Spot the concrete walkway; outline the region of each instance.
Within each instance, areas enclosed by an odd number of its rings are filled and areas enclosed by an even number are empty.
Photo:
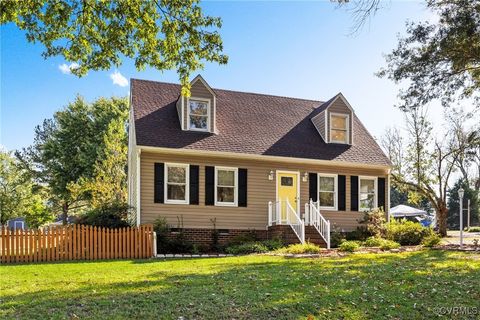
[[[442,240],[442,244],[459,244],[460,242],[460,231],[456,230],[452,230],[447,232],[447,237],[443,238]],[[478,239],[479,243],[480,241],[480,232],[465,232],[464,230],[463,235],[464,244],[473,244],[474,239]]]

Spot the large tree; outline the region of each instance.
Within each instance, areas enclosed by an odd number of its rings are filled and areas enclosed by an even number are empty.
[[[108,195],[112,198],[122,200],[122,196],[116,196],[125,192],[126,140],[126,124],[128,116],[128,100],[123,98],[100,99],[90,104],[78,96],[75,101],[71,103],[63,110],[55,113],[53,119],[45,120],[42,126],[36,127],[34,144],[16,155],[26,164],[34,169],[33,173],[39,183],[49,187],[49,200],[56,212],[61,213],[65,224],[69,214],[80,209],[86,209],[92,206],[92,198],[101,201],[107,201]],[[111,192],[107,194],[103,191],[105,182],[112,187]]]
[[[140,70],[148,66],[161,70],[175,69],[179,75],[185,94],[189,94],[189,74],[203,66],[203,61],[217,62],[221,64],[227,63],[228,57],[222,53],[223,45],[217,29],[222,27],[221,18],[205,15],[199,5],[199,0],[155,0],[151,1],[139,0],[130,0],[126,1],[108,0],[99,1],[93,0],[36,0],[22,1],[6,0],[0,2],[0,24],[13,23],[21,29],[26,31],[27,41],[42,43],[45,47],[43,57],[60,56],[77,65],[70,71],[79,76],[85,75],[90,70],[106,70],[121,64],[123,56],[134,59],[136,67]]]
[[[400,38],[396,49],[386,56],[387,66],[379,72],[379,76],[384,76],[398,83],[406,81],[406,88],[400,91],[401,104],[398,106],[403,109],[414,108],[428,103],[433,100],[440,100],[444,106],[449,106],[455,101],[470,99],[478,108],[480,101],[480,0],[429,0],[425,2],[427,7],[434,15],[438,16],[438,21],[432,22],[407,23],[407,36]]]
[[[52,220],[53,216],[47,207],[44,195],[46,191],[42,186],[35,184],[28,170],[21,165],[18,160],[9,152],[0,149],[0,225],[3,225],[10,219],[18,217],[25,217],[28,227],[37,227]]]
[[[390,131],[384,138],[383,145],[390,157],[393,164],[392,179],[395,186],[402,192],[409,192],[409,201],[416,202],[423,198],[427,198],[435,210],[440,233],[446,236],[448,205],[447,207],[448,192],[450,180],[457,167],[458,159],[466,153],[474,139],[475,133],[471,132],[466,140],[459,140],[453,129],[447,130],[441,139],[436,139],[433,133],[433,128],[425,108],[419,107],[405,111],[407,141],[404,145],[400,131]],[[404,154],[399,155],[391,150],[404,150]]]

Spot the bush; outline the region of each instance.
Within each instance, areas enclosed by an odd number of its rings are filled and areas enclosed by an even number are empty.
[[[386,234],[387,239],[395,241],[403,245],[418,245],[421,243],[422,239],[432,234],[434,230],[422,226],[418,223],[412,221],[408,221],[404,219],[399,221],[393,220],[387,225]]]
[[[337,248],[340,244],[342,242],[346,239],[346,237],[344,233],[337,231],[339,230],[334,229],[331,233],[330,238],[330,242],[331,248]]]
[[[81,224],[95,226],[99,227],[114,228],[118,228],[129,227],[128,217],[131,212],[132,208],[126,204],[120,203],[109,203],[97,208],[92,209],[84,214],[79,216],[76,221],[77,224]]]
[[[468,232],[480,232],[480,226],[476,226],[478,227],[470,227],[468,230]]]
[[[283,241],[279,238],[274,238],[276,239],[273,239],[262,241],[262,244],[266,246],[270,252],[281,248],[285,246],[284,245]]]
[[[278,249],[276,252],[286,254],[313,254],[318,253],[322,251],[322,248],[316,245],[309,242],[307,242],[303,244],[293,244],[283,248]]]
[[[400,248],[400,244],[397,242],[390,240],[382,239],[382,242],[379,247],[380,247],[381,250],[387,250],[396,249]]]
[[[363,241],[367,239],[369,237],[373,235],[367,230],[366,226],[358,226],[356,230],[348,232],[345,233],[345,239],[348,241]]]
[[[242,244],[230,246],[226,248],[226,252],[230,254],[243,254],[260,253],[264,253],[269,251],[268,247],[261,242],[247,242]]]
[[[157,237],[157,253],[168,253],[172,254],[181,253],[191,253],[196,254],[203,250],[205,249],[198,246],[195,246],[190,242],[186,240],[182,228],[179,228],[179,231],[172,240],[169,236],[171,228],[168,224],[166,218],[160,217],[154,221],[153,229],[156,233]]]
[[[377,208],[365,213],[363,220],[359,222],[365,226],[360,227],[367,236],[384,237],[386,232],[386,214],[381,208]],[[357,239],[360,240],[365,240],[363,239]]]
[[[364,246],[369,247],[380,247],[386,240],[379,237],[368,237],[364,243]]]
[[[255,232],[254,231],[250,231],[250,232],[237,235],[232,238],[229,242],[229,246],[233,246],[243,244],[243,243],[254,242],[258,241],[258,239]]]
[[[438,234],[434,233],[433,233],[429,235],[425,237],[424,237],[421,243],[424,247],[429,247],[429,248],[433,247],[437,245],[441,242],[441,238]]]
[[[339,247],[339,251],[348,252],[353,252],[359,249],[360,246],[358,242],[356,241],[348,241],[348,240],[342,242]]]

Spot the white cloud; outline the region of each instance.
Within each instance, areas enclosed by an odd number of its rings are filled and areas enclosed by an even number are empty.
[[[72,70],[73,70],[79,67],[79,64],[78,64],[74,62],[68,65],[64,63],[60,65],[58,67],[60,71],[64,74],[70,74]]]
[[[112,79],[114,85],[118,85],[119,86],[124,87],[128,86],[128,81],[117,69],[114,73],[110,74],[110,78]]]

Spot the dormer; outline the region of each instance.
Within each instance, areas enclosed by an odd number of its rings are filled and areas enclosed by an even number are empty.
[[[351,145],[353,144],[353,122],[354,112],[351,106],[341,92],[318,108],[323,109],[318,114],[311,118],[311,120],[318,132],[326,143],[346,144]]]
[[[190,97],[182,96],[181,94],[176,104],[179,118],[182,130],[189,131],[212,133],[216,131],[215,119],[216,103],[216,97],[215,93],[205,80],[198,74],[191,82]]]

